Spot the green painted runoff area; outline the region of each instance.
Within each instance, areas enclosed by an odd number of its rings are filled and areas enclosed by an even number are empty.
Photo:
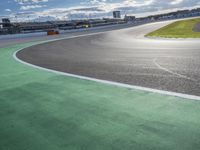
[[[200,32],[196,32],[195,30],[195,26],[199,23],[200,23],[200,18],[198,18],[196,19],[184,20],[175,22],[164,27],[150,33],[145,36],[150,37],[155,37],[172,38],[200,38]]]
[[[25,65],[18,62],[13,59],[12,54],[17,50],[34,43],[26,43],[28,44],[17,45],[0,49],[0,150],[200,150],[200,101],[195,101],[143,91],[124,88],[78,79],[36,69]]]

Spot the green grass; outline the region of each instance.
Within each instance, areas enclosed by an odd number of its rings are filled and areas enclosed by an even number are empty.
[[[170,96],[166,96],[149,92],[128,89],[77,79],[35,69],[16,62],[12,57],[12,53],[19,49],[31,44],[19,45],[0,49],[0,150],[113,150],[193,150],[200,150],[200,102]]]
[[[200,18],[196,18],[198,19],[193,19],[181,21],[178,21],[168,25],[162,28],[152,32],[146,35],[148,37],[155,37],[172,38],[200,38],[200,32],[196,32],[193,30],[196,24],[199,23],[200,23]]]

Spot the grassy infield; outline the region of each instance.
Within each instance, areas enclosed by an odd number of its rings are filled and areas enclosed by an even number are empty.
[[[101,84],[59,75],[35,69],[16,62],[11,55],[18,49],[32,44],[30,43],[0,49],[0,150],[112,150],[185,150],[200,150],[200,101],[194,101],[142,91],[134,90]]]
[[[194,28],[197,23],[200,23],[200,18],[196,19],[194,19],[182,21],[178,21],[162,28],[150,33],[145,36],[149,37],[147,36],[152,37],[156,37],[173,38],[200,38],[200,32],[197,32],[193,31]]]

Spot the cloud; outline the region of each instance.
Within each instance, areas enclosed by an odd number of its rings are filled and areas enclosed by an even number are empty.
[[[13,0],[20,5],[21,5],[20,8],[20,10],[28,10],[33,9],[46,7],[46,5],[42,5],[38,3],[46,3],[50,0]]]
[[[112,17],[112,11],[116,10],[120,10],[122,14],[122,15],[129,14],[127,15],[143,16],[174,11],[181,9],[190,9],[198,7],[200,7],[200,3],[199,0],[118,0],[117,2],[113,0],[82,0],[82,1],[79,6],[73,7],[58,7],[56,8],[56,0],[54,1],[55,7],[55,8],[48,8],[47,5],[43,5],[45,4],[49,4],[46,2],[53,2],[53,0],[14,0],[17,2],[21,5],[20,11],[24,11],[20,16],[22,17],[27,15],[26,13],[27,11],[31,14],[29,14],[32,18],[36,18],[39,16],[49,16],[61,19],[82,19],[90,17],[93,18]],[[30,12],[30,10],[31,10],[36,8],[44,8],[39,10]]]
[[[106,11],[107,12],[122,8],[127,8],[125,7],[129,8],[131,7],[133,8],[138,7],[142,7],[150,5],[153,3],[154,3],[155,0],[143,0],[145,1],[137,0],[124,0],[121,2],[109,2],[106,0],[91,0],[89,1],[88,1],[84,3],[83,4],[95,6],[102,10]]]
[[[16,0],[14,1],[21,5],[33,4],[38,3],[45,3],[49,1],[47,0]]]
[[[46,7],[46,5],[27,5],[25,6],[21,6],[20,10],[28,10],[38,8]]]
[[[181,3],[185,0],[171,0],[173,1],[169,4],[176,5]]]
[[[38,16],[52,16],[56,18],[63,19],[82,19],[86,18],[85,19],[89,17],[95,17],[93,16],[100,17],[105,16],[106,14],[105,12],[97,7],[71,7],[69,8],[60,8],[50,9],[42,11],[35,12],[34,14]]]
[[[11,9],[5,9],[6,12],[11,12]]]

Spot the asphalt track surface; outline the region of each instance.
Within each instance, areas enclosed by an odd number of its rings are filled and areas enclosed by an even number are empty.
[[[46,68],[69,73],[100,79],[112,81],[134,85],[156,89],[181,93],[200,96],[200,39],[152,39],[144,38],[144,35],[154,30],[169,24],[169,22],[165,22],[163,23],[156,23],[144,25],[136,27],[113,31],[104,33],[73,38],[51,42],[30,47],[18,52],[17,57],[22,60],[29,63]]]
[[[18,44],[26,43],[31,42],[43,41],[56,39],[61,38],[66,38],[74,36],[89,34],[95,33],[108,31],[121,29],[124,28],[135,26],[139,25],[140,24],[117,24],[119,25],[114,25],[98,27],[91,28],[85,29],[77,29],[66,31],[64,31],[64,33],[58,35],[52,36],[46,36],[46,34],[36,34],[12,35],[7,35],[5,36],[1,35],[0,38],[0,48],[2,48],[13,45]]]

